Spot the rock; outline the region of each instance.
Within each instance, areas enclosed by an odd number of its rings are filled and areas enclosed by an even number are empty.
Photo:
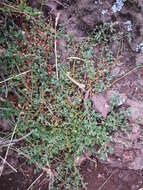
[[[121,69],[119,68],[121,67],[116,66],[118,67],[116,67],[111,71],[111,75],[114,77],[118,77]]]
[[[141,130],[140,126],[136,124],[133,124],[132,132],[130,136],[129,137],[134,144],[137,144],[137,142],[140,136]]]
[[[138,101],[139,102],[128,99],[127,101],[127,105],[128,105],[130,106],[128,110],[129,110],[129,120],[135,123],[143,125],[143,103]]]
[[[143,54],[138,54],[136,57],[136,65],[140,65],[143,64]]]
[[[138,84],[143,87],[143,79],[139,79],[141,80],[138,80]]]
[[[123,154],[124,146],[124,145],[120,143],[116,143],[118,144],[115,144],[113,153],[117,156],[119,157]]]
[[[135,101],[130,99],[128,99],[126,103],[128,105],[132,107],[134,107],[143,108],[143,103],[139,101]]]
[[[82,18],[83,22],[85,22],[88,26],[93,27],[94,27],[95,24],[94,21],[95,18],[93,17],[90,16],[92,15],[86,15]]]
[[[122,161],[125,163],[129,162],[133,162],[135,157],[135,154],[133,150],[124,150],[124,153],[122,155]]]
[[[129,117],[130,121],[132,121],[139,124],[143,125],[143,112],[142,108],[136,107],[130,107],[129,110],[130,116]]]
[[[106,97],[107,101],[111,103],[112,103],[113,100],[115,102],[113,103],[117,106],[120,106],[124,104],[126,103],[124,102],[126,102],[128,98],[125,93],[120,93],[117,91],[113,90],[109,90],[108,92],[107,90]]]
[[[62,0],[56,1],[50,0],[46,0],[45,3],[45,5],[47,10],[49,9],[52,14],[56,16],[59,11],[61,12],[61,16],[60,17],[59,22],[63,27],[64,25],[64,30],[69,34],[73,33],[75,37],[81,37],[86,36],[86,32],[89,31],[93,30],[97,24],[100,24],[106,21],[111,21],[112,17],[107,11],[105,12],[109,14],[101,14],[103,13],[102,10],[106,10],[110,9],[111,5],[111,4],[107,2],[103,4],[99,3],[95,3],[95,1],[87,0],[73,0],[65,3],[64,4]],[[32,3],[35,4],[37,3]],[[67,6],[64,5],[66,4]],[[31,1],[33,0],[29,0]]]
[[[108,142],[107,147],[108,147],[112,148],[113,152],[113,154],[109,154],[108,153],[107,158],[105,161],[106,164],[110,164],[113,167],[118,167],[124,169],[128,169],[139,170],[143,169],[143,132],[141,131],[141,127],[138,125],[134,124],[132,130],[133,131],[125,131],[127,132],[119,131],[115,132],[112,134],[112,138],[110,142]]]
[[[138,150],[136,153],[136,155],[134,161],[128,164],[128,168],[130,169],[137,170],[142,170],[143,168],[143,153],[140,153],[142,152]]]
[[[93,104],[93,108],[98,112],[102,114],[101,115],[105,118],[106,118],[108,113],[109,113],[110,109],[110,107],[106,101],[105,97],[100,93],[98,94],[93,95],[91,99]]]
[[[4,131],[9,131],[10,130],[10,126],[8,121],[6,119],[2,118],[0,118],[0,129],[2,129]]]

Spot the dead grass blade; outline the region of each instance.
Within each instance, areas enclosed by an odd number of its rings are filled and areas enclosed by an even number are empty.
[[[75,84],[81,89],[84,91],[85,91],[85,85],[78,82],[74,79],[71,77],[69,72],[67,72],[66,76]]]
[[[59,78],[58,69],[58,65],[57,52],[57,27],[60,15],[60,12],[59,12],[56,17],[55,26],[55,37],[54,44],[55,58],[56,72],[57,81]]]
[[[14,78],[21,77],[21,76],[26,74],[30,72],[32,70],[28,70],[28,71],[23,72],[19,74],[8,78],[2,81],[0,81],[0,84],[2,84],[13,79]]]
[[[114,174],[116,173],[114,172],[112,172],[108,178],[106,180],[98,189],[99,190],[104,189],[102,188],[106,185],[104,184],[108,184],[107,183],[111,178],[113,175]]]
[[[4,166],[6,162],[6,161],[9,151],[11,144],[10,142],[10,144],[8,146],[5,156],[4,160],[3,161],[2,166],[0,170],[0,178],[3,172]],[[19,120],[19,118],[14,128],[10,141],[11,142],[12,142],[14,136],[16,131]]]
[[[10,164],[5,160],[5,162],[13,171],[17,173],[17,170]],[[0,156],[0,160],[1,158],[3,162],[4,160],[4,158]]]
[[[69,57],[66,59],[71,60],[77,60],[85,62],[85,60],[81,58],[77,57]]]
[[[30,190],[37,181],[42,177],[44,173],[42,172],[32,183],[27,189],[28,190]]]
[[[140,66],[136,67],[126,73],[122,76],[118,78],[110,84],[108,88],[111,88],[114,84],[118,82],[133,72],[139,69],[143,69],[143,66]]]
[[[25,139],[33,133],[33,131],[30,132],[24,136],[18,139],[13,139],[12,141],[10,140],[4,141],[0,141],[0,147],[2,145],[6,146],[7,145],[12,145],[16,143]]]

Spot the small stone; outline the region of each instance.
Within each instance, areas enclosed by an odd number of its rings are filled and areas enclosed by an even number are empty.
[[[75,161],[74,162],[74,166],[79,166],[87,159],[86,156],[82,155],[78,157],[77,157]]]
[[[60,38],[58,42],[59,44],[59,49],[64,49],[68,46],[67,45],[65,40],[61,38],[61,40]]]
[[[132,132],[131,133],[130,137],[129,137],[131,141],[135,144],[136,143],[137,145],[137,142],[140,136],[141,130],[140,126],[136,124],[133,124]]]
[[[114,102],[116,106],[120,106],[124,104],[125,104],[126,100],[127,102],[128,96],[127,98],[126,94],[122,93],[120,93],[117,91],[113,90],[109,90],[108,92],[107,90],[106,97],[108,102],[112,103],[112,101],[116,101]]]
[[[139,80],[138,79],[138,84],[142,86],[143,86],[143,79]]]
[[[4,131],[9,131],[10,130],[10,126],[8,121],[6,119],[2,118],[0,118],[0,128]]]
[[[143,54],[138,54],[136,57],[136,65],[138,65],[143,64]]]
[[[111,75],[114,77],[118,77],[120,72],[120,67],[116,67],[111,71]]]
[[[124,152],[122,156],[122,158],[124,162],[129,162],[130,160],[130,162],[134,160],[135,155],[133,151],[130,150],[129,152],[128,150]]]
[[[101,115],[105,118],[106,118],[108,113],[109,113],[110,109],[110,107],[107,103],[105,97],[100,93],[98,94],[93,95],[91,99],[93,103],[93,107],[97,112],[101,113]]]
[[[128,169],[138,170],[142,170],[143,168],[143,155],[139,154],[140,155],[136,155],[136,157],[134,161],[130,163],[128,167],[130,168]]]
[[[131,106],[132,107],[137,107],[143,109],[143,103],[140,101],[136,101],[129,99],[127,101],[127,105]]]
[[[138,101],[134,101],[129,99],[127,101],[127,105],[128,105],[130,106],[128,110],[129,110],[129,120],[134,122],[135,123],[143,125],[143,103]]]
[[[94,47],[93,50],[94,55],[97,56],[98,55],[100,50],[99,47]]]
[[[120,143],[115,143],[113,151],[114,153],[117,157],[121,157],[123,153],[124,149],[124,145]]]
[[[141,108],[135,107],[130,107],[129,110],[130,114],[129,118],[130,120],[135,122],[136,123],[143,125],[143,110]]]

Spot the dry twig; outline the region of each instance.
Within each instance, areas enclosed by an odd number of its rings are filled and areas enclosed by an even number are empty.
[[[116,173],[114,172],[112,172],[108,178],[106,180],[98,189],[99,190],[103,189],[103,188],[105,185],[110,179],[113,175],[114,174]]]
[[[5,163],[15,172],[17,172],[17,170],[10,164],[5,160]],[[4,160],[4,158],[0,156],[0,160],[1,158],[3,162]]]
[[[0,4],[11,9],[12,9],[17,13],[22,14],[28,17],[30,16],[32,19],[33,20],[36,22],[36,19],[32,16],[29,14],[25,12],[23,12],[16,7],[12,5],[2,2],[0,2]]]
[[[65,8],[66,8],[68,7],[64,5],[64,4],[57,0],[54,0],[55,2]]]
[[[79,60],[84,62],[85,60],[81,58],[77,57],[69,57],[66,59],[71,60],[73,59],[74,60]]]
[[[28,188],[27,190],[30,190],[37,181],[42,177],[44,173],[42,172],[32,183]]]
[[[50,190],[50,188],[53,184],[54,180],[54,175],[51,169],[49,162],[47,160],[47,163],[45,167],[41,168],[41,167],[38,162],[35,162],[35,165],[39,168],[43,170],[43,172],[41,176],[39,176],[39,178],[42,177],[42,176],[45,172],[47,178],[46,179],[48,178],[49,183],[49,190]],[[23,153],[23,152],[16,148],[15,149],[11,147],[11,149],[17,152],[22,155],[26,158],[30,160],[32,158],[27,154]],[[37,181],[37,180],[32,183],[30,189]]]
[[[85,85],[78,82],[74,79],[71,77],[69,72],[67,72],[66,76],[75,84],[81,89],[84,91],[85,91]]]
[[[15,139],[11,141],[11,140],[4,141],[0,141],[0,147],[2,145],[6,146],[4,145],[12,145],[16,143],[25,139],[33,133],[33,131],[30,132],[24,136],[18,139]]]
[[[11,144],[11,143],[8,145],[8,146],[5,156],[5,158],[4,158],[0,172],[0,176],[1,176],[3,172],[4,166],[5,165],[8,154]],[[18,121],[15,126],[12,134],[10,142],[13,142],[12,141],[16,131],[19,120]]]
[[[137,67],[136,67],[133,69],[129,71],[122,76],[118,78],[110,84],[108,88],[111,88],[114,84],[118,82],[130,74],[138,69],[143,69],[143,66],[139,66]]]
[[[58,70],[58,65],[57,52],[57,27],[60,15],[60,11],[57,15],[55,23],[55,38],[54,42],[55,56],[55,61],[56,69],[56,73],[57,81],[59,79]]]
[[[28,70],[28,71],[23,72],[15,76],[10,77],[2,81],[0,81],[0,84],[2,84],[13,79],[14,78],[16,78],[26,74],[30,72],[32,70]]]

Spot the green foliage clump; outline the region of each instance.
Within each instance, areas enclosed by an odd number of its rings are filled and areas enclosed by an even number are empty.
[[[79,173],[79,169],[74,164],[76,158],[86,152],[94,153],[97,152],[104,159],[107,152],[112,151],[107,148],[107,143],[112,132],[125,125],[125,120],[122,111],[115,112],[113,108],[105,120],[102,116],[92,109],[92,104],[90,97],[85,102],[84,93],[78,87],[69,80],[66,74],[70,72],[75,79],[82,83],[86,82],[86,86],[93,89],[92,93],[96,92],[100,92],[104,90],[106,86],[111,80],[109,70],[113,60],[113,54],[107,47],[102,49],[100,58],[100,63],[95,70],[93,50],[95,42],[100,43],[106,41],[110,38],[108,31],[113,31],[112,27],[104,26],[96,33],[93,40],[89,39],[77,44],[79,47],[79,55],[83,60],[68,61],[66,65],[58,65],[59,69],[60,79],[57,81],[54,65],[49,64],[49,58],[53,56],[54,39],[54,35],[49,26],[45,25],[42,21],[37,21],[37,25],[28,31],[24,32],[16,28],[12,21],[7,17],[3,17],[4,24],[0,32],[0,45],[7,49],[0,59],[0,65],[3,64],[7,71],[6,77],[12,76],[12,78],[7,84],[8,92],[17,97],[16,102],[7,98],[2,103],[2,108],[8,108],[9,112],[2,111],[2,116],[10,119],[13,117],[15,121],[20,117],[16,133],[19,136],[23,136],[32,130],[32,135],[25,139],[25,145],[19,148],[20,153],[28,156],[30,163],[37,163],[40,169],[44,167],[48,162],[55,177],[54,182],[50,188],[57,189],[79,189],[84,186],[83,180]],[[31,16],[35,16],[30,8],[22,4],[17,9]],[[48,45],[48,53],[39,42],[37,45],[36,38],[41,31],[42,41]],[[26,70],[30,70],[30,75],[26,75],[17,77],[17,75]],[[32,34],[32,46],[30,46],[29,41],[25,33]],[[105,65],[103,65],[103,59],[106,59],[106,69],[105,73],[102,72]],[[58,33],[57,38],[63,37],[63,32],[61,29]],[[2,97],[4,97],[5,91],[5,83],[2,87]],[[68,37],[66,42],[72,44],[72,38]],[[42,35],[43,30],[48,38],[48,42]],[[48,72],[48,66],[52,67],[52,72]],[[25,48],[24,53],[19,53]],[[105,77],[103,82],[102,73]],[[84,79],[85,74],[87,76],[85,81]],[[98,82],[94,78],[98,77]],[[96,145],[101,148],[96,149]]]

